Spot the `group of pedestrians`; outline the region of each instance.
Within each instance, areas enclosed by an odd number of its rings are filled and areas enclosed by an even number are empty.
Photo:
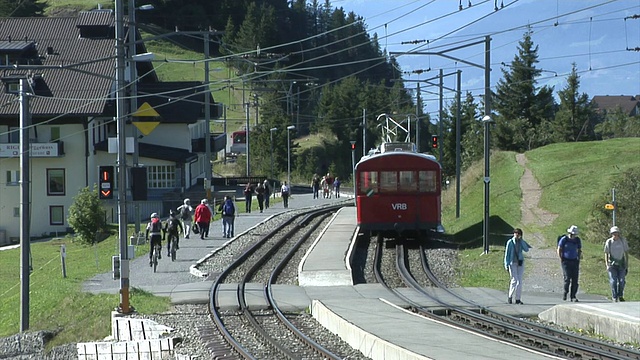
[[[338,176],[334,178],[328,173],[321,178],[316,174],[313,175],[311,182],[313,197],[315,199],[319,198],[319,193],[320,189],[322,190],[323,198],[331,198],[333,194],[336,198],[340,198],[340,188],[341,182]]]
[[[267,178],[262,182],[257,182],[255,185],[249,182],[246,185],[243,192],[245,197],[245,213],[251,213],[252,203],[253,196],[255,196],[258,202],[259,209],[261,213],[270,206],[270,197],[272,193],[272,188]]]
[[[558,237],[556,250],[563,273],[563,294],[562,298],[565,302],[568,296],[571,302],[579,302],[577,297],[579,274],[579,267],[582,256],[582,242],[578,236],[579,230],[576,225],[571,225],[567,230],[565,235]],[[625,278],[628,272],[628,258],[629,246],[627,240],[621,236],[620,229],[616,226],[612,226],[609,231],[610,237],[605,241],[604,248],[606,269],[609,277],[609,283],[613,302],[625,302],[624,296]],[[508,240],[505,247],[504,266],[510,275],[510,279],[507,302],[511,305],[515,299],[515,304],[523,304],[521,299],[522,285],[522,280],[524,272],[524,252],[528,252],[532,247],[522,238],[523,234],[522,229],[515,228],[512,237]]]

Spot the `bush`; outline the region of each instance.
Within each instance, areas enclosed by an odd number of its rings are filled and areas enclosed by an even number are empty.
[[[88,187],[82,188],[78,194],[74,198],[74,202],[69,209],[68,223],[74,230],[77,235],[80,242],[86,244],[92,244],[96,239],[97,234],[106,232],[106,224],[104,216],[105,211],[100,201],[98,194],[98,187],[94,184],[94,189],[90,191]]]
[[[633,168],[619,175],[614,181],[612,186],[615,190],[616,205],[617,203],[615,224],[620,227],[622,234],[628,241],[630,248],[630,254],[640,258],[640,217],[637,211],[640,207],[640,183],[636,180],[640,178],[640,168]],[[613,211],[604,209],[604,205],[611,202],[613,195],[609,192],[600,196],[596,203],[592,205],[590,216],[587,222],[588,228],[588,237],[594,239],[602,239],[602,244],[609,236],[609,230],[613,223]]]

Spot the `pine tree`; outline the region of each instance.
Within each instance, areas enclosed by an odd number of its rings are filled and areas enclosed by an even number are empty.
[[[546,139],[548,135],[543,129],[547,122],[553,117],[555,104],[553,97],[553,88],[546,87],[538,88],[536,78],[542,71],[534,66],[538,61],[538,46],[534,46],[531,36],[533,31],[527,31],[524,35],[523,40],[519,42],[518,53],[510,65],[505,65],[509,70],[502,68],[503,78],[498,82],[493,98],[494,110],[498,113],[494,118],[496,125],[493,133],[496,147],[503,150],[525,151],[547,143]]]
[[[596,116],[595,111],[586,93],[579,94],[580,79],[575,63],[573,63],[571,73],[567,79],[567,83],[566,87],[558,92],[560,102],[558,111],[555,116],[555,120],[551,127],[553,135],[552,142],[565,142],[595,140],[595,128]]]

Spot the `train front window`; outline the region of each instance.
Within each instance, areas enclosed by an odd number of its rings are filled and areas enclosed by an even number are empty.
[[[380,171],[380,193],[387,192],[396,192],[398,189],[398,173],[395,171]]]
[[[236,133],[234,137],[234,143],[245,143],[246,141],[246,134],[242,133]]]
[[[365,172],[360,172],[360,179],[359,184],[360,182],[359,193],[364,194],[370,196],[378,192],[378,187],[379,183],[378,178],[378,172]]]
[[[418,175],[419,179],[418,183],[420,192],[437,192],[437,184],[438,180],[436,171],[419,171]]]
[[[398,192],[415,192],[417,189],[417,182],[415,174],[417,174],[413,171],[399,171],[399,183]]]

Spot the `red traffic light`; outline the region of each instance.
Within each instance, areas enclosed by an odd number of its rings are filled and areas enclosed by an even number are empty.
[[[431,147],[435,149],[436,148],[438,148],[438,136],[436,135],[432,135],[431,138]]]
[[[351,144],[351,150],[355,150],[355,144]]]
[[[99,199],[113,199],[114,195],[114,166],[99,166]]]

